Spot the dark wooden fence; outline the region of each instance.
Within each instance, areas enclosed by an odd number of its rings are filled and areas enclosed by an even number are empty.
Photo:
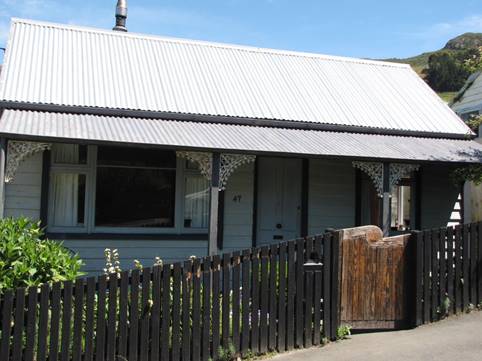
[[[22,288],[4,293],[1,302],[1,329],[0,360],[53,361],[151,360],[178,361],[217,359],[220,346],[227,350],[231,345],[239,355],[260,354],[270,351],[283,351],[320,344],[323,337],[335,339],[338,322],[338,270],[338,233],[327,233],[325,235],[227,254],[173,264],[123,272],[119,275],[92,277],[26,289]],[[304,263],[312,257],[319,257],[323,266],[316,271],[305,270]]]
[[[471,307],[475,307],[482,302],[482,223],[473,223],[460,226],[414,232],[412,238],[415,239],[416,255],[415,324],[419,325],[439,320],[447,315],[465,311]]]

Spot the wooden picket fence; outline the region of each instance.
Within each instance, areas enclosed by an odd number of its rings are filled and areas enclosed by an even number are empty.
[[[454,227],[435,229],[418,232],[414,232],[412,237],[415,241],[416,247],[416,275],[415,296],[416,300],[415,325],[419,325],[436,321],[450,314],[462,312],[470,308],[479,306],[482,302],[482,223],[473,223]]]
[[[26,289],[22,288],[4,293],[1,300],[1,329],[0,360],[51,361],[112,361],[116,360],[141,361],[206,361],[219,358],[220,347],[226,349],[233,346],[237,355],[261,354],[271,351],[278,352],[321,344],[323,336],[334,340],[338,323],[338,233],[329,233],[322,235],[238,252],[138,270],[125,271],[118,275],[92,277]],[[305,271],[304,264],[309,258],[318,258],[322,264],[318,271]]]

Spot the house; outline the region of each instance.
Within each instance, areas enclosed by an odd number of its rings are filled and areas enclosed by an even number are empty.
[[[462,88],[457,94],[451,104],[451,108],[464,120],[468,120],[472,115],[477,115],[482,113],[482,71],[478,71],[472,74],[471,74]]]
[[[87,272],[102,270],[104,248],[118,248],[124,268],[131,265],[134,258],[149,266],[156,255],[167,261],[242,249],[324,232],[327,228],[348,227],[364,224],[380,224],[385,234],[447,225],[461,190],[449,180],[452,169],[482,161],[482,145],[472,140],[474,134],[408,65],[306,53],[203,42],[18,19],[13,18],[0,80],[0,165],[1,173],[2,216],[25,216],[41,220],[49,238],[61,240],[85,260]]]

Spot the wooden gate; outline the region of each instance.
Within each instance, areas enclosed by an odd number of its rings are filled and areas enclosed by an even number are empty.
[[[375,226],[366,226],[341,230],[340,277],[341,296],[340,301],[340,321],[342,325],[349,325],[356,329],[393,329],[402,328],[408,326],[410,287],[409,289],[410,273],[409,261],[410,253],[408,247],[410,235],[402,235],[383,239],[381,230]]]

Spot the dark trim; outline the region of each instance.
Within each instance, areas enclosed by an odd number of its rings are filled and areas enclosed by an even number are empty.
[[[3,217],[5,216],[5,207],[6,203],[5,188],[5,182],[6,162],[7,158],[8,140],[2,136],[0,139],[0,192],[1,212],[0,216]]]
[[[362,200],[362,177],[361,170],[359,169],[355,169],[355,226],[361,226]]]
[[[217,244],[218,250],[223,250],[224,246],[224,220],[225,198],[225,192],[226,191],[223,190],[219,191],[219,199],[218,220],[218,231]]]
[[[40,210],[40,220],[42,228],[46,228],[48,224],[48,213],[49,191],[50,177],[51,155],[51,150],[44,150],[42,157],[42,164],[41,187]]]
[[[305,237],[308,236],[308,217],[309,195],[309,159],[302,159],[301,190],[301,215],[300,213],[301,218],[300,227],[301,237]]]
[[[459,223],[461,225],[463,225],[465,222],[465,205],[464,188],[464,184],[466,183],[461,183],[460,188],[459,186],[460,192],[460,215],[461,219]],[[469,223],[471,222],[466,222]]]
[[[57,240],[191,240],[208,241],[208,233],[198,234],[143,234],[131,233],[127,234],[117,233],[72,233],[50,232],[46,233],[47,238]]]
[[[192,147],[171,145],[136,143],[114,141],[94,140],[89,140],[77,138],[65,138],[45,136],[36,136],[21,134],[8,133],[0,132],[0,136],[7,137],[14,140],[33,141],[40,141],[52,143],[72,143],[90,145],[103,145],[129,147],[150,148],[169,150],[184,150],[206,152],[211,152],[215,151],[221,153],[246,154],[270,157],[286,157],[300,159],[308,158],[321,159],[344,160],[374,161],[381,162],[393,162],[411,164],[438,164],[443,165],[450,164],[456,166],[464,166],[470,164],[477,164],[480,162],[451,162],[445,161],[408,159],[398,158],[384,158],[364,157],[337,155],[316,154],[304,153],[294,153],[267,151],[245,150],[226,148]]]
[[[258,219],[257,221],[258,211],[258,185],[259,165],[259,161],[257,157],[254,164],[253,185],[253,209],[252,232],[252,247],[256,247],[257,243],[257,225]]]
[[[0,101],[0,107],[6,109],[52,112],[109,116],[141,118],[202,122],[270,127],[317,130],[356,133],[388,135],[425,137],[430,138],[465,139],[473,139],[476,135],[471,135],[448,133],[387,129],[371,127],[344,125],[324,124],[310,122],[240,117],[209,115],[154,111],[121,109],[114,109],[85,106],[74,106],[47,104],[30,103],[10,101]]]
[[[423,171],[421,167],[419,170],[414,173],[415,197],[415,229],[420,230],[422,229],[422,193],[423,195],[422,188],[422,183]]]

